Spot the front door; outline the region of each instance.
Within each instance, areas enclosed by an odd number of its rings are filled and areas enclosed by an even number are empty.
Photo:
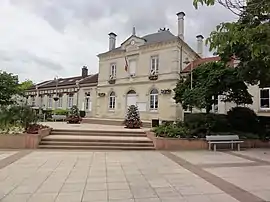
[[[127,95],[127,101],[126,99],[127,103],[126,101],[127,108],[132,105],[135,105],[136,107],[137,103],[137,96],[135,91],[132,90],[128,92]]]

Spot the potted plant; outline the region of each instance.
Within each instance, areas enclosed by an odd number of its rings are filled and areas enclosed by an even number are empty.
[[[66,120],[67,120],[67,123],[72,124],[81,124],[79,123],[83,120],[82,119],[80,116],[78,107],[74,105],[70,110],[70,112]]]
[[[128,111],[126,117],[126,119],[124,121],[125,126],[128,128],[140,128],[142,126],[142,122],[141,122],[139,113],[138,108],[138,107],[134,105],[130,105],[132,106],[129,106]]]

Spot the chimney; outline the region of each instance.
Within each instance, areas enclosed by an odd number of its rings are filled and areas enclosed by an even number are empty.
[[[196,36],[197,40],[197,54],[201,57],[203,57],[203,41],[204,37],[202,35],[198,35]]]
[[[114,48],[115,50],[116,42],[116,36],[118,36],[114,33],[113,32],[109,33],[109,51],[113,50]]]
[[[178,14],[177,12],[178,20],[178,37],[182,39],[183,41],[184,39],[184,21],[185,13],[183,12],[179,12]]]
[[[84,78],[88,76],[88,70],[87,66],[83,66],[82,71],[82,77]]]

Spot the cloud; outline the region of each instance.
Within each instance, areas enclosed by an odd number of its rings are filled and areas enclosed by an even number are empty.
[[[37,81],[41,81],[45,79],[50,79],[57,75],[63,77],[76,75],[80,74],[80,70],[83,65],[88,65],[90,72],[98,72],[98,58],[95,56],[99,53],[107,51],[108,47],[108,33],[112,31],[118,34],[117,44],[121,44],[130,34],[134,25],[139,36],[155,32],[162,27],[167,27],[175,34],[177,34],[177,18],[175,14],[180,11],[186,12],[185,23],[185,39],[194,49],[196,46],[196,35],[201,34],[207,37],[217,24],[223,21],[230,21],[236,18],[226,9],[218,5],[211,7],[205,7],[195,10],[192,4],[192,0],[172,0],[168,1],[162,0],[133,1],[121,0],[100,0],[98,1],[89,0],[0,0],[0,63],[1,69],[14,72],[22,79],[28,78]]]

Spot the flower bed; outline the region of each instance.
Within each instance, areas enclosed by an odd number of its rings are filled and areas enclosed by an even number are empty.
[[[43,137],[48,136],[51,132],[51,128],[45,127],[38,129],[38,132],[34,134],[23,133],[17,134],[0,134],[0,149],[34,149],[38,148],[39,143]]]
[[[180,138],[160,137],[156,137],[155,133],[148,131],[146,136],[152,140],[154,145],[157,150],[207,150],[208,148],[208,144],[205,140],[204,138]],[[264,141],[256,139],[247,139],[241,144],[241,148],[270,148],[270,142],[268,141]],[[224,148],[231,148],[229,147],[225,145]]]

